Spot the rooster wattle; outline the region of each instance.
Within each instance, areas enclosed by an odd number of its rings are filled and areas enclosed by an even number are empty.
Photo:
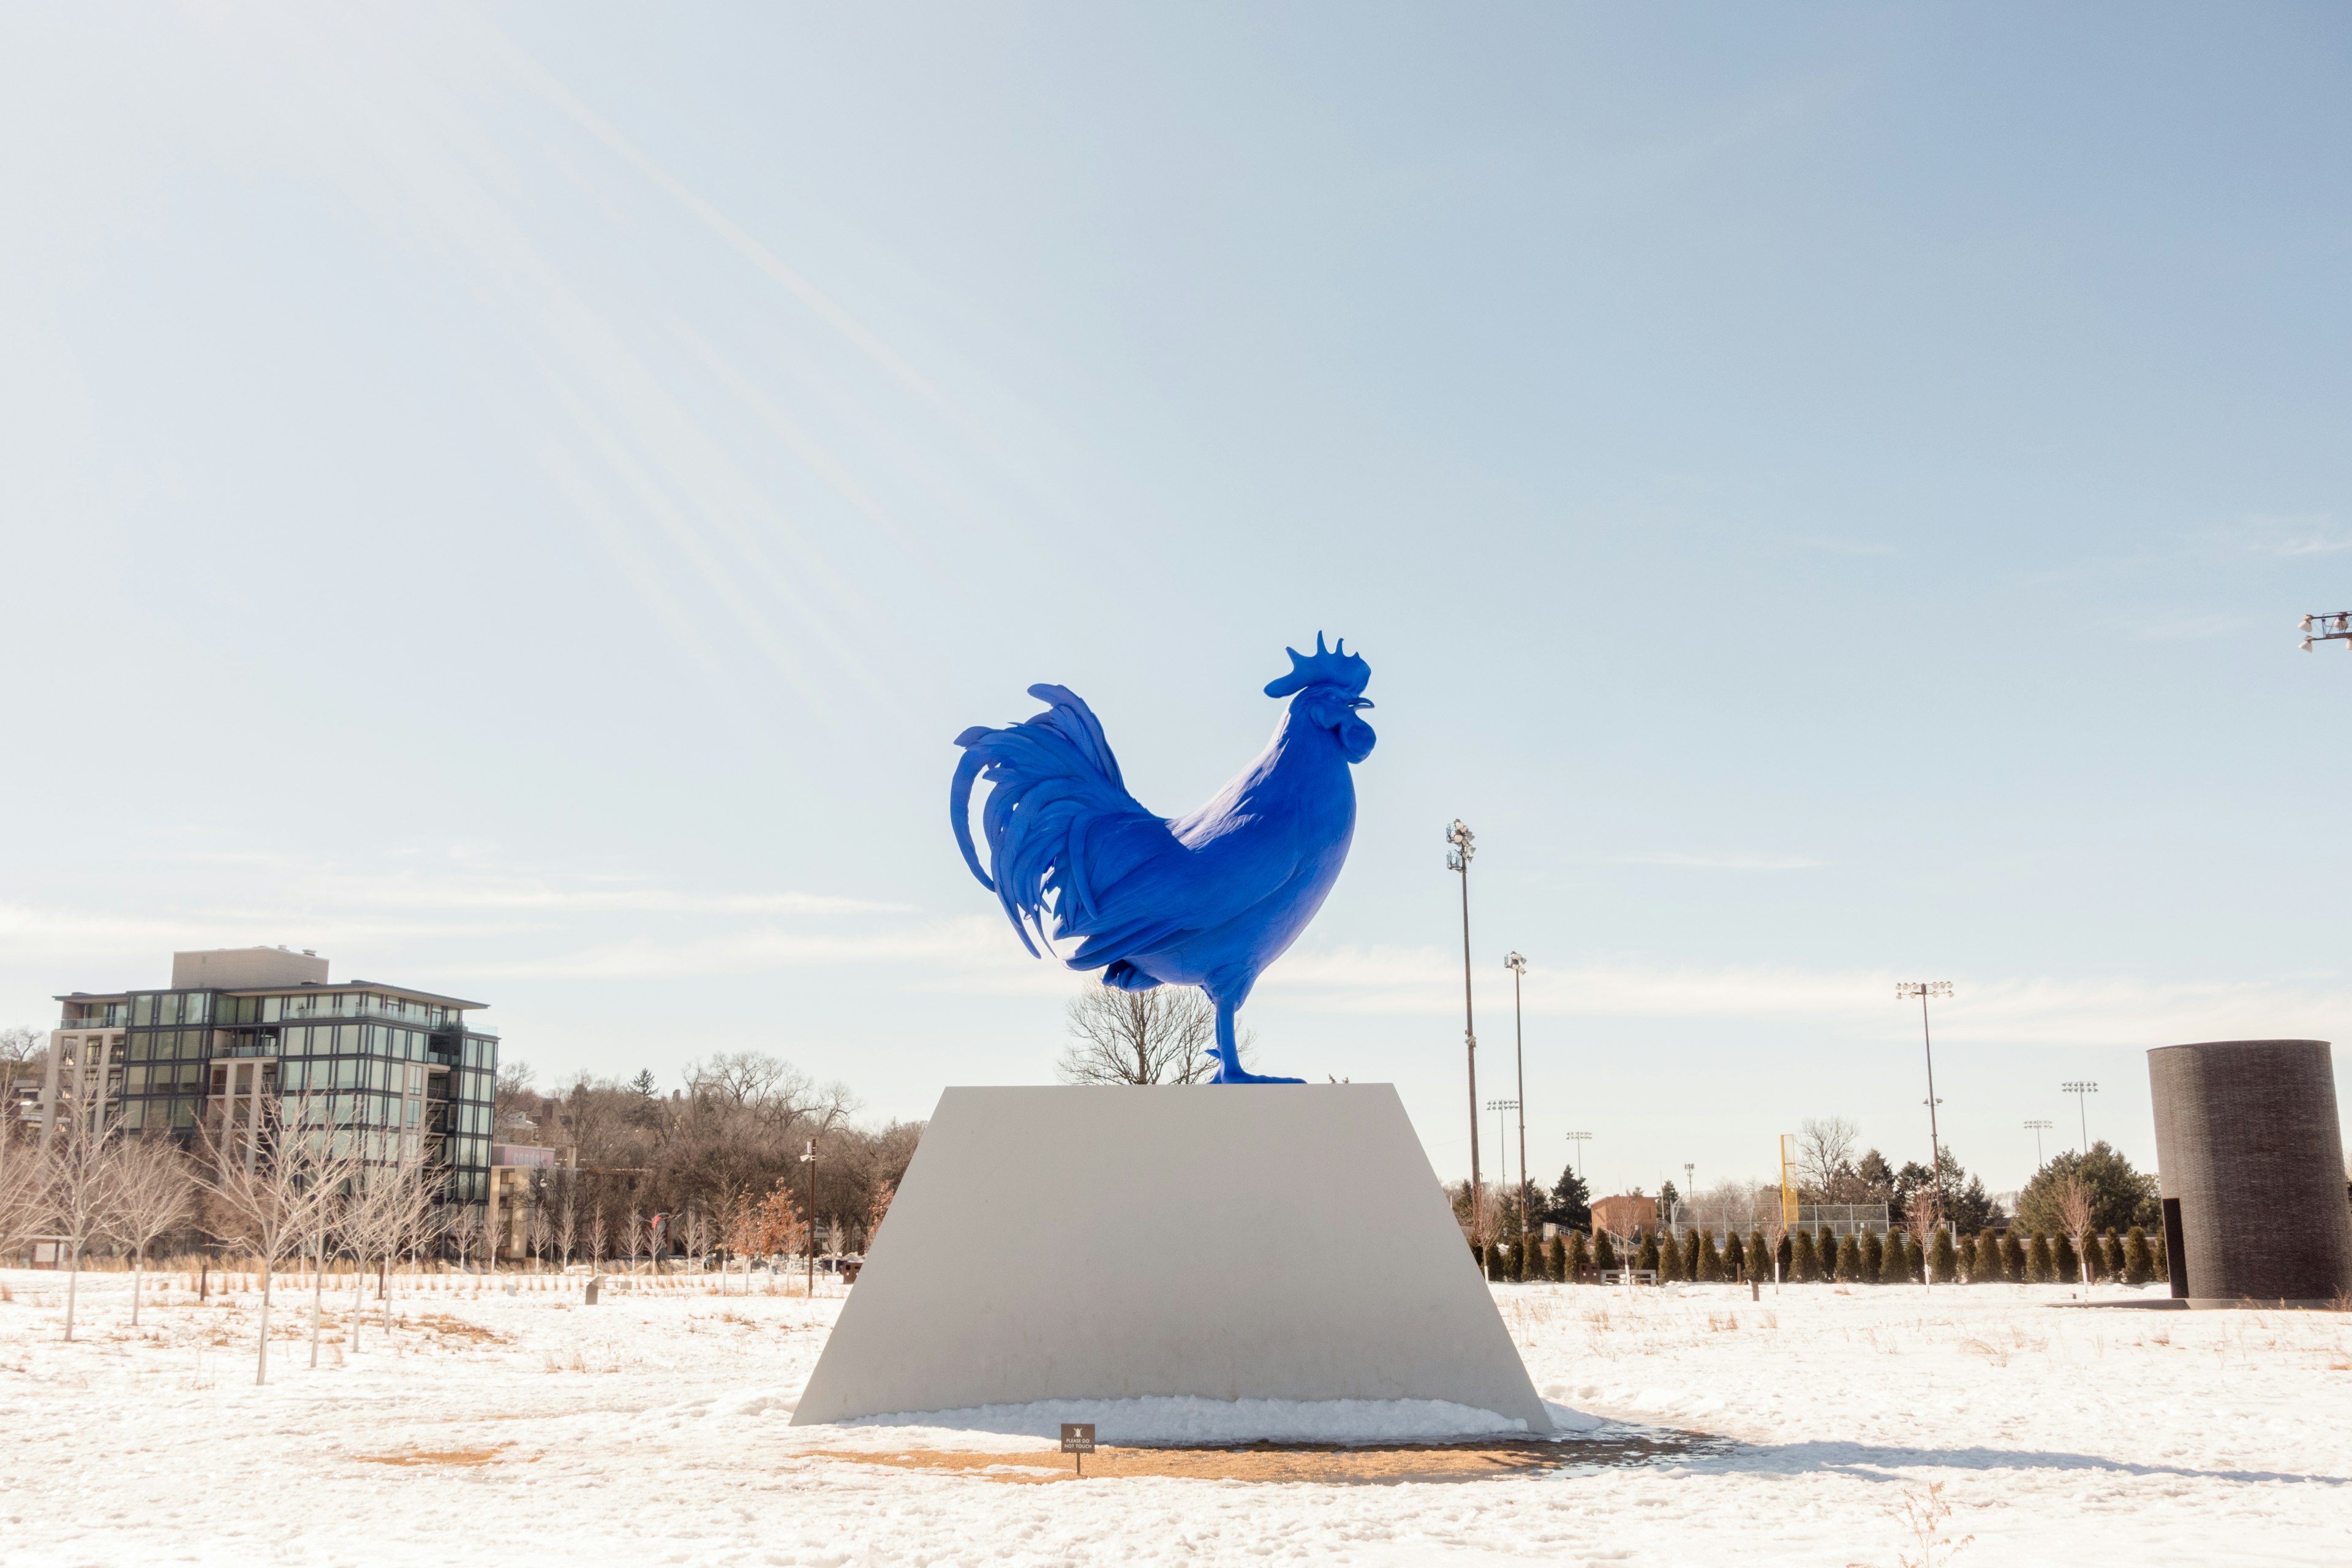
[[[1265,752],[1196,812],[1171,820],[1153,816],[1129,794],[1099,721],[1078,695],[1046,683],[1027,689],[1048,710],[1006,728],[971,727],[956,738],[964,752],[951,784],[951,822],[969,868],[994,893],[1033,956],[1038,940],[1079,939],[1068,967],[1103,970],[1103,984],[1132,991],[1175,984],[1200,986],[1216,1008],[1216,1083],[1297,1081],[1244,1073],[1236,1047],[1234,1016],[1264,969],[1288,948],[1322,904],[1343,866],[1353,831],[1355,805],[1350,766],[1370,755],[1377,737],[1361,717],[1370,666],[1339,645],[1327,651],[1320,632],[1312,657],[1288,650],[1294,668],[1265,688],[1267,697],[1293,699]],[[992,786],[982,812],[990,867],[982,868],[970,826],[971,788],[982,777]]]

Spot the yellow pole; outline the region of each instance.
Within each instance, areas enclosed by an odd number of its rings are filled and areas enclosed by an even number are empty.
[[[1780,1138],[1781,1198],[1784,1224],[1792,1230],[1798,1226],[1800,1217],[1799,1197],[1793,1173],[1795,1135],[1784,1134]]]

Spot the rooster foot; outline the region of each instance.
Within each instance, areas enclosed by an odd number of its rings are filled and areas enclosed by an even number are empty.
[[[1297,1078],[1258,1075],[1242,1071],[1228,1071],[1210,1080],[1217,1084],[1301,1084],[1306,1080]]]

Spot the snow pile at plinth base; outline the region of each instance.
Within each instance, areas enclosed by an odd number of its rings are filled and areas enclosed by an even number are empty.
[[[1223,1401],[1187,1396],[1150,1396],[1142,1398],[1043,1401],[950,1411],[890,1414],[839,1423],[844,1427],[911,1428],[1053,1438],[1063,1423],[1093,1423],[1098,1443],[1213,1445],[1260,1441],[1353,1445],[1396,1442],[1430,1442],[1527,1435],[1528,1423],[1444,1400],[1313,1401],[1252,1399]],[[1564,1434],[1597,1427],[1597,1419],[1555,1405],[1552,1417]]]

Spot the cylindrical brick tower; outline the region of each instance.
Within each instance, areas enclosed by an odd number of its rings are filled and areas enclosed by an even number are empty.
[[[2234,1306],[2252,1300],[2320,1305],[2352,1289],[2352,1220],[2328,1042],[2309,1039],[2187,1043],[2148,1052],[2167,1244],[2174,1294],[2195,1305]]]

